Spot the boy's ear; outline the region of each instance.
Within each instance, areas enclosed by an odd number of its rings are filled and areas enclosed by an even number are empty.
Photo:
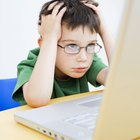
[[[40,38],[38,38],[38,44],[40,48],[42,44],[42,39]]]

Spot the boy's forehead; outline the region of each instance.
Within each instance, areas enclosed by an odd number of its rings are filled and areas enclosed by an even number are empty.
[[[78,26],[73,28],[73,27],[65,22],[62,21],[62,29],[69,30],[71,33],[73,30],[77,31],[75,30],[80,30],[84,32],[86,30],[88,30],[92,33],[90,34],[95,34],[96,32],[94,28],[93,27],[93,32],[92,32],[90,27],[88,25],[86,26],[85,24],[85,26],[81,24],[82,25],[78,25]]]
[[[70,29],[72,28],[67,28],[69,27],[65,24],[62,24],[61,41],[62,40],[68,40],[66,39],[73,40],[81,40],[83,39],[88,41],[89,39],[89,41],[92,40],[92,41],[97,39],[97,35],[96,32],[91,32],[91,31],[87,26],[83,27],[82,25],[77,27],[78,28]]]

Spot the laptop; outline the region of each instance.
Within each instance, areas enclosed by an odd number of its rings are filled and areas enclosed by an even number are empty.
[[[118,38],[115,45],[116,50],[115,51],[110,68],[110,72],[107,79],[106,86],[104,93],[98,94],[93,95],[75,100],[64,102],[42,107],[15,113],[14,117],[16,121],[22,124],[38,131],[45,134],[58,140],[109,140],[140,140],[140,61],[140,23],[140,17],[139,10],[140,0],[127,0],[125,4],[124,15],[122,18]]]

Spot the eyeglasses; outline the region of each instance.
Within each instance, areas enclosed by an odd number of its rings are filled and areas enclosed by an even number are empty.
[[[97,43],[93,43],[91,44],[90,44],[85,47],[79,47],[79,46],[75,44],[71,44],[67,45],[64,47],[58,44],[57,44],[59,47],[64,49],[65,53],[70,54],[77,54],[82,50],[80,49],[85,48],[87,53],[89,54],[98,53],[102,47],[102,46]]]

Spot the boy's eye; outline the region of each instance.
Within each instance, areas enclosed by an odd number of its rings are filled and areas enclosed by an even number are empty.
[[[94,53],[96,46],[95,48],[96,44],[94,42],[93,44],[89,44],[86,48],[88,53]]]
[[[70,44],[66,46],[67,49],[76,50],[80,48],[75,44]]]

